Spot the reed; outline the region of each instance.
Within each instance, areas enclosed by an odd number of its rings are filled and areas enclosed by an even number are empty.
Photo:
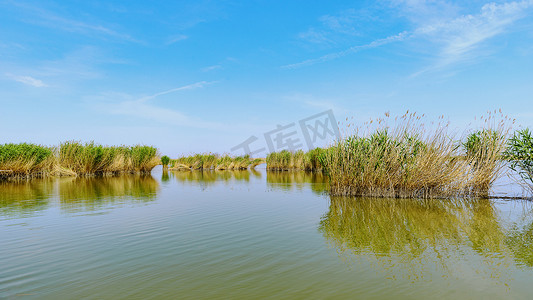
[[[322,166],[320,162],[320,159],[325,149],[317,148],[307,152],[300,150],[293,152],[285,150],[278,152],[273,152],[268,154],[266,160],[267,165],[267,169],[271,170],[280,171],[296,170],[315,171],[322,171]]]
[[[79,176],[110,175],[121,173],[149,173],[160,161],[157,154],[157,149],[153,147],[140,145],[132,146],[106,146],[95,144],[94,142],[84,143],[73,141],[68,141],[61,144],[59,148],[59,164],[62,168],[73,171]]]
[[[166,156],[162,156],[161,159],[161,164],[165,167],[167,167],[170,162],[170,158],[169,157],[165,155]]]
[[[254,167],[264,162],[264,160],[260,158],[256,159],[252,159],[249,155],[232,157],[226,154],[221,156],[214,153],[208,153],[204,154],[196,154],[188,156],[183,156],[170,161],[171,170],[243,170]]]
[[[0,145],[0,178],[25,178],[52,175],[53,176],[78,176],[115,175],[121,173],[149,173],[159,162],[157,149],[153,147],[140,145],[132,146],[108,146],[98,145],[93,142],[85,143],[74,141],[67,141],[56,147],[48,147],[31,144],[8,144]]]
[[[519,174],[519,183],[524,185],[533,193],[533,134],[526,128],[515,132],[508,142],[507,148],[505,153],[506,157],[510,162],[510,169]]]
[[[363,130],[356,128],[352,134],[325,150],[319,160],[330,179],[331,195],[339,195],[406,198],[487,197],[491,185],[500,174],[504,164],[502,157],[508,130],[507,119],[502,117],[500,122],[490,114],[486,120],[484,129],[474,134],[478,139],[471,137],[471,146],[465,151],[448,130],[448,125],[437,124],[431,129],[426,131],[420,117],[413,113],[408,113],[398,119],[395,126],[389,126],[387,119],[378,119],[373,130],[366,130],[369,134],[360,134]]]
[[[49,172],[54,162],[53,149],[45,146],[33,144],[21,143],[23,144],[6,144],[0,145],[0,177],[27,177],[42,176]]]
[[[291,152],[285,150],[268,154],[267,159],[267,169],[281,171],[293,170],[322,171],[329,177],[331,195],[411,198],[486,197],[491,186],[500,174],[505,162],[503,158],[507,135],[509,130],[508,119],[502,115],[497,118],[496,111],[485,117],[483,128],[467,135],[464,142],[449,133],[447,124],[437,124],[426,130],[421,117],[412,112],[395,119],[394,125],[389,125],[389,115],[374,122],[369,122],[366,127],[354,129],[327,149],[318,148],[306,153],[302,151]],[[529,162],[523,158],[520,162]]]

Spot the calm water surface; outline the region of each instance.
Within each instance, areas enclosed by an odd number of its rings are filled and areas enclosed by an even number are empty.
[[[302,173],[271,173],[264,170],[231,172],[164,172],[157,168],[150,177],[127,176],[118,178],[37,180],[24,183],[0,183],[0,298],[71,299],[120,299],[179,298],[183,299],[248,298],[295,299],[299,298],[338,299],[530,299],[533,293],[533,206],[526,200],[431,200],[357,199],[329,197],[323,176]]]

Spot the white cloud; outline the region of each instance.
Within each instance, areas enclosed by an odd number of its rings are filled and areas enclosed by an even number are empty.
[[[222,68],[222,66],[220,65],[215,65],[211,66],[205,67],[200,70],[203,72],[207,72]]]
[[[152,95],[143,97],[135,101],[140,102],[145,102],[160,96],[184,90],[190,90],[200,88],[202,88],[207,85],[214,83],[215,82],[210,82],[202,81],[196,83],[180,87],[175,88],[168,90],[156,93]]]
[[[297,63],[282,66],[281,68],[286,69],[293,69],[305,66],[307,66],[336,59],[351,54],[364,50],[378,47],[387,44],[394,42],[401,41],[405,39],[409,36],[408,32],[402,32],[395,35],[384,38],[375,40],[367,44],[363,45],[354,46],[342,51],[331,53],[314,59],[310,59]]]
[[[436,62],[425,69],[414,74],[414,76],[430,71],[442,68],[451,64],[470,59],[476,58],[475,50],[479,48],[486,41],[507,31],[511,24],[527,15],[525,11],[533,6],[533,1],[529,1],[511,2],[500,4],[490,3],[483,6],[478,14],[473,14],[463,15],[448,21],[425,25],[416,29],[413,35],[418,38],[423,38],[437,45],[439,48]]]
[[[386,38],[375,40],[369,44],[354,46],[345,50],[331,53],[317,58],[310,59],[297,63],[281,66],[285,69],[292,69],[332,60],[364,50],[374,48],[395,42],[411,40],[424,43],[424,49],[430,49],[434,52],[430,54],[435,60],[434,64],[414,74],[416,76],[426,72],[441,69],[452,64],[478,58],[479,54],[476,50],[480,49],[483,43],[494,37],[507,32],[516,21],[528,16],[528,11],[533,5],[533,0],[516,1],[498,4],[494,2],[483,5],[478,13],[458,15],[459,8],[445,1],[399,0],[392,0],[393,8],[398,11],[398,15],[406,17],[415,25],[413,30],[404,31]],[[352,23],[339,21],[344,18],[339,19],[328,17],[323,17],[328,23],[329,28],[341,28]],[[326,41],[328,37],[321,32],[309,31],[302,36],[317,41]],[[419,52],[420,43],[412,51]]]
[[[26,3],[16,2],[8,2],[12,5],[22,9],[31,17],[29,18],[24,18],[23,21],[30,23],[48,27],[51,28],[56,28],[64,31],[81,33],[87,35],[97,35],[110,37],[131,42],[142,43],[142,42],[130,36],[130,35],[118,32],[110,28],[97,23],[98,22],[84,22],[74,18],[70,18],[62,16],[40,7],[30,5]]]
[[[178,42],[181,41],[188,39],[188,37],[187,35],[179,34],[178,35],[174,35],[168,38],[165,44],[168,45],[170,45]]]
[[[160,92],[151,95],[138,98],[134,98],[127,94],[115,93],[109,93],[90,99],[92,104],[99,109],[108,113],[119,115],[125,115],[159,122],[171,125],[199,128],[217,129],[219,130],[227,127],[223,124],[205,121],[194,117],[189,116],[179,111],[167,108],[160,107],[150,102],[152,100],[160,96],[180,91],[202,88],[212,83],[203,81],[192,84],[175,88]]]
[[[11,74],[7,73],[9,74],[5,74],[7,77],[15,81],[28,85],[35,87],[46,87],[49,86],[42,81],[38,79],[34,78],[30,76],[22,76]]]

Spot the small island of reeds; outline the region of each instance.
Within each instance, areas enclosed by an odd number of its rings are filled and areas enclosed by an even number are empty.
[[[367,125],[363,128],[354,128],[347,134],[325,149],[318,148],[305,153],[301,151],[291,152],[286,150],[269,154],[266,159],[267,169],[280,171],[289,170],[305,170],[325,173],[329,177],[330,194],[337,196],[351,196],[409,198],[488,197],[489,191],[495,180],[502,174],[502,170],[506,163],[511,162],[511,169],[519,171],[521,178],[532,183],[533,140],[527,130],[517,131],[512,139],[508,139],[509,128],[509,120],[502,115],[499,122],[489,115],[485,120],[484,126],[459,137],[451,133],[447,124],[434,124],[427,129],[421,122],[422,118],[413,113],[408,113],[396,120],[392,127],[388,122],[389,117],[376,120],[373,126]]]
[[[249,155],[239,156],[221,155],[214,153],[207,153],[205,154],[196,154],[185,156],[170,160],[170,170],[243,170],[254,167],[265,162],[264,159],[260,158],[252,159]]]
[[[124,173],[136,173],[140,174],[149,173],[154,167],[160,163],[157,148],[143,145],[127,146],[104,146],[91,142],[85,143],[74,141],[67,141],[55,147],[24,143],[18,144],[6,144],[0,145],[0,178],[26,178],[50,176],[85,176],[116,175]]]

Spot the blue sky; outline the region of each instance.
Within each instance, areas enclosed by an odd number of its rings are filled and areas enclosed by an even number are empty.
[[[389,110],[394,116],[408,110],[426,114],[430,121],[443,114],[458,128],[463,128],[488,110],[500,109],[523,126],[533,127],[533,1],[417,1],[169,1],[0,1],[0,142],[31,142],[53,145],[65,140],[94,141],[105,144],[154,144],[171,157],[181,153],[212,151],[226,152],[252,135],[261,137],[262,133],[331,108],[339,121],[351,116],[358,123],[380,116]]]

